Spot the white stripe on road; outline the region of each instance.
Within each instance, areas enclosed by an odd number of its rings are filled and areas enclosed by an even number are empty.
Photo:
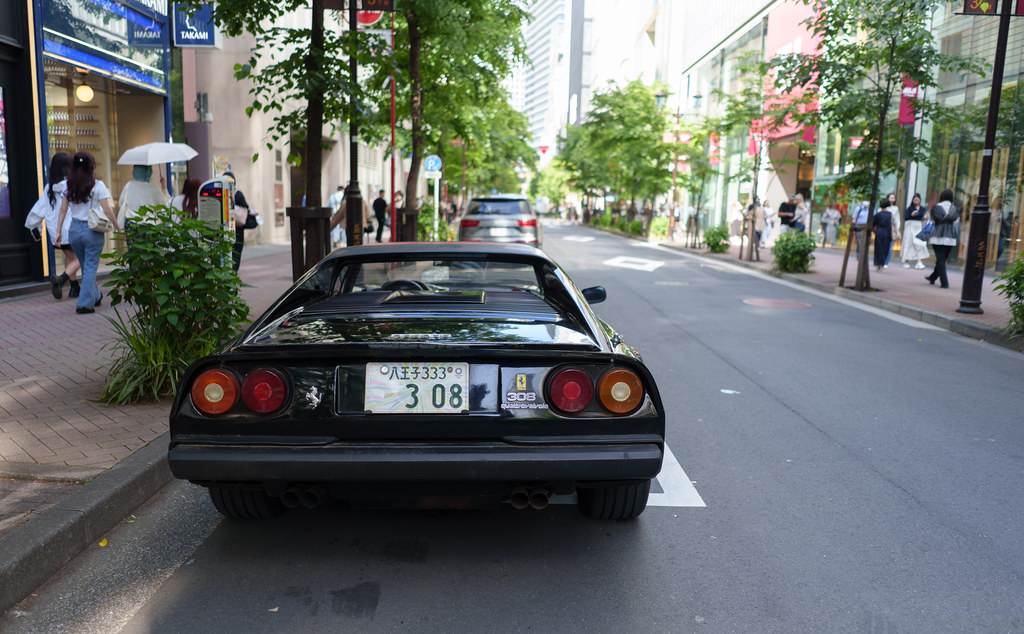
[[[663,467],[656,479],[663,492],[659,493],[651,493],[648,500],[648,506],[684,508],[685,507],[702,508],[706,506],[693,484],[667,445],[665,445]],[[571,505],[577,502],[574,495],[557,495],[550,498],[550,503]]]
[[[591,236],[573,235],[568,236],[564,236],[563,239],[568,241],[581,242],[581,243],[586,242],[594,241],[595,237]]]
[[[702,508],[706,506],[693,484],[666,443],[662,469],[658,476],[657,480],[664,492],[660,493],[652,493],[649,498],[648,506],[674,507],[698,507]]]

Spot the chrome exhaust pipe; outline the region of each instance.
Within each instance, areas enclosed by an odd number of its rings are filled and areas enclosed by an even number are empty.
[[[526,487],[522,486],[515,486],[510,492],[509,497],[509,501],[513,508],[520,510],[527,508],[530,504],[530,493]]]
[[[529,490],[529,505],[534,509],[541,510],[547,507],[549,503],[550,492],[546,487],[534,487]]]
[[[306,508],[311,509],[320,505],[326,497],[326,488],[319,486],[306,487],[299,495],[298,499],[301,505]]]
[[[296,487],[290,487],[280,497],[282,505],[289,509],[294,509],[299,507],[301,503],[300,500],[301,490]]]

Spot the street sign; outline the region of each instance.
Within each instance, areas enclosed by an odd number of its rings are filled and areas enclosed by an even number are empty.
[[[379,11],[359,11],[357,14],[357,21],[360,27],[370,26],[378,22],[383,17],[383,12]]]
[[[436,155],[429,155],[424,161],[424,167],[425,171],[430,172],[440,172],[442,169],[442,161],[440,157]]]

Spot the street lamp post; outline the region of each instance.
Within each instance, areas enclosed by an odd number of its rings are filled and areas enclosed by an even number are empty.
[[[961,298],[957,313],[980,314],[984,312],[981,308],[981,295],[988,242],[988,235],[991,214],[988,199],[1000,99],[1002,87],[1003,73],[1011,13],[1011,0],[1003,0],[998,32],[993,70],[992,82],[979,184],[979,192],[971,216],[967,255],[965,263]]]
[[[346,212],[346,240],[347,246],[354,246],[363,244],[363,227],[362,200],[358,180],[358,108],[356,90],[358,85],[357,66],[358,29],[357,24],[357,5],[356,1],[349,1],[349,24],[351,31],[351,46],[349,62],[350,80],[352,88],[350,92],[350,181],[345,190]]]

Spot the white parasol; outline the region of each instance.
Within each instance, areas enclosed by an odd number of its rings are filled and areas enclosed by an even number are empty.
[[[154,142],[132,148],[123,153],[118,161],[118,165],[152,165],[187,161],[198,155],[197,151],[188,145],[181,143]]]

